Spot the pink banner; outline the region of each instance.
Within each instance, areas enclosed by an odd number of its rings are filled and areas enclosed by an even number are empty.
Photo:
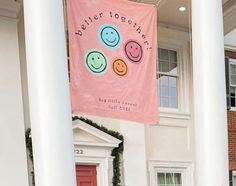
[[[156,73],[157,49],[157,10],[156,6],[122,0],[68,0],[68,15],[69,39],[70,61],[70,72],[72,99],[72,110],[74,114],[87,114],[126,120],[130,120],[148,124],[156,124],[158,120],[157,89]]]

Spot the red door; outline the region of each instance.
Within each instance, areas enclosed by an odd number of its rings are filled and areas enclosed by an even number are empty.
[[[77,182],[77,186],[97,186],[97,177],[96,166],[84,165],[76,165],[76,172]]]

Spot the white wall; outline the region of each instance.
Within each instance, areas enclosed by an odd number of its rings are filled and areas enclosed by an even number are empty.
[[[124,175],[124,186],[148,186],[152,183],[151,179],[154,179],[149,173],[152,164],[163,162],[172,162],[176,165],[189,164],[191,167],[194,163],[194,140],[192,102],[193,104],[192,79],[192,66],[190,58],[190,40],[189,42],[190,37],[187,32],[179,31],[168,28],[159,28],[159,43],[171,45],[179,46],[183,52],[183,55],[181,59],[184,63],[181,67],[183,74],[181,72],[181,83],[182,83],[180,100],[181,102],[180,109],[176,111],[161,110],[161,115],[159,124],[155,126],[136,124],[132,122],[92,116],[85,116],[94,121],[105,126],[109,129],[117,131],[124,135],[125,142],[124,145],[123,163]],[[188,177],[192,177],[188,180],[193,180],[193,173],[191,170]]]
[[[26,157],[26,153],[24,131],[24,120],[22,99],[21,88],[20,65],[19,58],[18,37],[17,30],[17,21],[13,19],[6,18],[0,17],[0,186],[28,186],[27,162]]]

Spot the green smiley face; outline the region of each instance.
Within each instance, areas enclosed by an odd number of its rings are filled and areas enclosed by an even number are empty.
[[[88,52],[85,58],[85,65],[91,73],[95,74],[96,75],[101,75],[105,73],[108,68],[107,59],[106,57],[101,51],[97,50],[92,50]]]

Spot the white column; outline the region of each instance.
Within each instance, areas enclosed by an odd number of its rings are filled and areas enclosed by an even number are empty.
[[[75,186],[76,184],[72,137],[72,122],[70,105],[69,86],[67,67],[66,47],[64,26],[63,11],[63,5],[62,0],[24,0],[24,10],[25,28],[26,46],[29,94],[30,113],[32,130],[36,184],[38,186]]]
[[[147,180],[148,174],[147,163],[146,148],[145,127],[143,124],[133,122],[129,121],[121,121],[120,124],[120,131],[124,137],[124,147],[123,158],[124,164],[123,162],[124,168],[124,186],[146,186],[148,185]]]
[[[225,77],[224,66],[224,50],[223,29],[222,0],[192,0],[192,27],[193,49],[193,65],[194,87],[194,102],[195,132],[196,154],[196,186],[226,186],[229,184],[228,179],[228,157],[227,128],[226,105]]]

